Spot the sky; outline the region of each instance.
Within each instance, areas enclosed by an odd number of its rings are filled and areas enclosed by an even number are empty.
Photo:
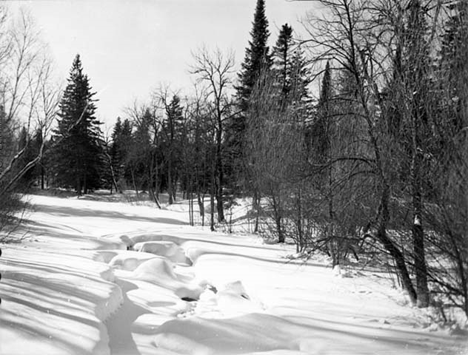
[[[256,0],[47,0],[17,1],[4,1],[16,11],[20,7],[29,11],[41,32],[42,38],[48,45],[56,66],[57,77],[65,82],[75,55],[80,53],[85,73],[89,76],[92,89],[97,92],[97,117],[110,127],[118,116],[125,117],[124,108],[132,105],[136,101],[143,102],[148,99],[150,93],[162,84],[169,84],[172,89],[188,93],[194,80],[189,71],[193,52],[204,45],[211,50],[218,47],[225,52],[233,49],[238,69],[243,59],[250,36]],[[314,6],[311,1],[266,0],[266,13],[269,21],[270,45],[276,42],[278,31],[284,23],[288,23],[299,33],[304,32],[300,21]]]

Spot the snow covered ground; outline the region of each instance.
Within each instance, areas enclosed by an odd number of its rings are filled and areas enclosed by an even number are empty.
[[[98,196],[81,198],[67,197],[29,196],[35,210],[28,215],[27,229],[17,232],[18,236],[26,234],[21,242],[2,245],[0,295],[0,354],[194,354],[199,355],[220,354],[468,354],[465,334],[437,328],[425,312],[408,306],[404,294],[393,287],[386,273],[348,270],[345,275],[335,275],[326,263],[311,260],[306,264],[286,258],[295,251],[292,246],[266,245],[258,237],[249,235],[225,235],[197,227],[188,227],[186,209],[183,203],[161,210],[152,207],[112,201]]]

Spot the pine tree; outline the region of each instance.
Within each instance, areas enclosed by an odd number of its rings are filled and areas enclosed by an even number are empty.
[[[96,109],[94,95],[90,86],[88,76],[84,74],[80,57],[78,54],[73,62],[68,83],[59,106],[59,113],[58,128],[54,130],[53,143],[53,169],[56,184],[61,187],[74,188],[79,195],[100,187],[100,172],[103,152],[101,137],[100,123],[95,116]]]

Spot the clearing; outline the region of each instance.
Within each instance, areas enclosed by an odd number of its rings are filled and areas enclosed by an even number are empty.
[[[288,258],[295,251],[292,245],[267,245],[256,235],[212,233],[206,228],[188,226],[187,206],[183,201],[160,211],[153,206],[113,201],[110,196],[94,195],[81,198],[31,195],[27,197],[34,206],[23,229],[16,234],[23,237],[21,243],[2,244],[0,295],[0,354],[197,354],[282,354],[468,354],[465,334],[439,328],[431,319],[430,312],[410,307],[404,294],[393,286],[388,273],[347,269],[342,275],[335,275],[325,260],[310,260],[306,263]]]

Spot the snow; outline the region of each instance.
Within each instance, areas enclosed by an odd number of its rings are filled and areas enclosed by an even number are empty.
[[[150,253],[165,257],[170,260],[176,263],[188,263],[190,260],[186,256],[183,250],[173,242],[167,241],[153,241],[151,242],[141,242],[134,245],[133,249],[141,252]]]
[[[182,202],[161,210],[154,207],[113,201],[100,195],[82,198],[66,197],[30,196],[29,200],[35,206],[19,236],[26,234],[21,242],[2,245],[0,295],[0,354],[207,354],[459,354],[468,354],[466,328],[455,334],[434,326],[425,311],[409,306],[405,293],[393,286],[389,275],[378,270],[331,269],[329,263],[312,259],[306,262],[289,257],[295,253],[294,246],[265,244],[257,236],[249,234],[242,213],[247,211],[243,202],[233,213],[234,218],[244,224],[243,234],[229,235],[187,225],[187,205]]]

